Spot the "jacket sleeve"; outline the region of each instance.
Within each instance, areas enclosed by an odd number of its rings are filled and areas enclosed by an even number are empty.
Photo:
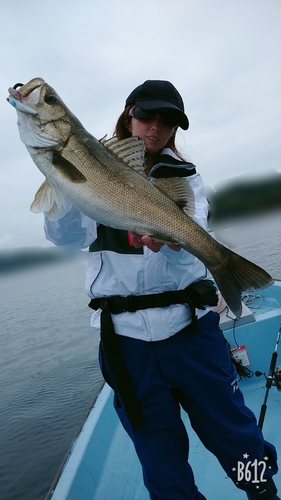
[[[73,206],[70,211],[62,218],[55,221],[50,221],[47,214],[44,212],[44,227],[46,239],[58,246],[63,246],[68,245],[79,248],[86,248],[96,239],[97,231],[97,223],[82,213]]]

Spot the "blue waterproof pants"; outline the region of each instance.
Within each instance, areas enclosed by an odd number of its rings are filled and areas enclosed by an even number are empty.
[[[263,460],[265,456],[269,457],[264,478],[269,478],[277,472],[276,453],[274,446],[264,440],[253,413],[245,406],[242,394],[238,387],[234,365],[231,363],[227,344],[218,327],[218,317],[214,312],[210,312],[198,321],[198,330],[192,334],[185,329],[163,341],[147,342],[123,336],[118,336],[120,348],[143,413],[146,419],[146,424],[138,430],[133,430],[116,389],[115,404],[117,413],[125,429],[133,441],[137,454],[143,469],[144,482],[152,500],[202,500],[206,498],[197,490],[192,470],[188,462],[189,444],[188,436],[180,415],[180,404],[187,413],[193,428],[206,448],[216,456],[226,473],[238,487],[250,493],[256,494],[256,486],[248,482],[237,482],[237,461],[243,461],[243,456],[246,452],[253,459]],[[104,358],[102,364],[108,378],[110,371]]]

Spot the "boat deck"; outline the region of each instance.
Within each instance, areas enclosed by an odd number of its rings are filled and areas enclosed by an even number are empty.
[[[67,461],[61,478],[51,500],[124,500],[149,500],[149,494],[143,485],[141,468],[135,454],[132,443],[119,423],[112,406],[113,395],[109,387],[105,385],[88,417]],[[242,319],[235,323],[228,314],[221,318],[225,336],[232,347],[237,344],[245,345],[251,363],[249,367],[254,373],[258,370],[268,375],[271,358],[274,351],[281,320],[281,282],[257,294],[255,298],[246,297],[250,311],[247,320]],[[183,412],[182,417],[187,428],[190,439],[190,460],[198,487],[208,500],[242,499],[246,497],[245,493],[234,486],[212,454],[205,449],[190,426],[187,415]],[[279,428],[281,412],[281,392],[272,386],[268,394],[267,407],[263,428],[265,439],[274,443],[280,456],[281,452],[281,433]],[[259,419],[260,411],[266,393],[265,376],[255,377],[239,382],[247,404]],[[281,474],[274,480],[281,491]],[[277,359],[277,365],[281,363],[281,353]]]

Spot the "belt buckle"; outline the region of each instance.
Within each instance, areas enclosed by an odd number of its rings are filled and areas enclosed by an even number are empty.
[[[113,314],[119,314],[123,312],[135,312],[137,309],[135,300],[135,296],[131,295],[133,296],[117,296],[111,297],[110,304],[110,309]]]

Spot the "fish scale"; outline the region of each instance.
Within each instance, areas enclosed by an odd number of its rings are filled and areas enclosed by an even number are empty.
[[[54,221],[69,211],[70,203],[95,221],[111,227],[149,235],[157,240],[175,243],[194,255],[203,262],[213,276],[228,306],[236,316],[240,317],[242,309],[241,292],[250,288],[264,288],[273,282],[271,276],[263,269],[220,244],[191,218],[195,214],[192,205],[192,195],[186,179],[184,188],[177,179],[169,179],[169,186],[159,179],[154,183],[146,177],[143,161],[145,153],[143,141],[133,138],[120,141],[113,139],[99,141],[86,131],[80,122],[65,105],[53,88],[48,85],[42,78],[35,78],[19,88],[10,88],[8,100],[17,111],[20,136],[34,162],[44,175],[46,179],[37,192],[30,209],[35,212],[47,212]],[[179,208],[176,202],[177,198],[183,200],[186,191],[186,206]]]

